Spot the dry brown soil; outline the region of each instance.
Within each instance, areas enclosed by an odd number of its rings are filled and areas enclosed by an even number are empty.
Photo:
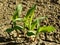
[[[60,45],[60,0],[0,0],[0,45]],[[20,42],[20,44],[12,44],[8,38],[9,38],[9,35],[6,32],[4,32],[7,28],[11,27],[11,25],[10,22],[12,21],[10,20],[12,15],[13,16],[13,13],[16,7],[16,5],[20,4],[21,2],[23,6],[23,11],[22,11],[22,14],[21,13],[22,17],[26,14],[26,12],[30,8],[32,7],[33,4],[37,4],[36,11],[35,11],[35,15],[36,17],[39,17],[39,16],[48,16],[48,19],[42,22],[41,22],[41,25],[53,25],[56,28],[56,31],[49,33],[44,34],[44,33],[40,33],[40,35],[39,35],[39,40],[37,42],[30,42],[30,41],[28,41],[27,39],[24,38],[21,38],[17,40]],[[14,35],[16,36],[16,33],[13,31],[12,35],[14,33]],[[6,41],[8,41],[7,43]],[[10,42],[10,43],[9,42]]]

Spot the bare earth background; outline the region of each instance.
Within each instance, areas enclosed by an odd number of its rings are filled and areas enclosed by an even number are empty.
[[[16,7],[16,5],[20,4],[20,2],[23,6],[23,10],[21,16],[22,17],[25,15],[27,10],[32,7],[32,5],[36,3],[37,5],[36,9],[35,14],[36,17],[43,16],[48,16],[48,19],[42,22],[41,21],[41,25],[53,25],[56,29],[56,31],[55,32],[47,33],[46,34],[46,35],[43,33],[40,34],[39,39],[39,41],[35,44],[33,41],[32,43],[24,40],[24,38],[20,38],[20,40],[19,40],[21,44],[18,45],[60,45],[60,0],[36,0],[38,1],[34,0],[0,0],[0,42],[6,41],[4,40],[6,39],[10,36],[5,32],[3,31],[5,30],[10,27],[11,27],[11,23],[10,25],[11,19],[10,21],[11,17],[12,15],[13,17],[13,13]],[[15,37],[16,35],[16,34],[13,30],[12,35],[14,32]],[[14,44],[5,44],[8,45],[16,45]],[[46,36],[46,40],[45,38]],[[5,38],[4,39],[4,37],[5,37]],[[2,45],[2,44],[1,43],[1,45]]]

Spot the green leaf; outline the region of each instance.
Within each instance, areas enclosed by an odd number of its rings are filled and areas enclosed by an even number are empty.
[[[47,26],[48,33],[49,32],[51,32],[55,30],[56,29],[52,26]]]
[[[27,32],[27,36],[31,36],[35,34],[32,32]]]
[[[35,4],[33,7],[29,9],[25,17],[28,18],[31,16],[32,16],[33,12],[34,13],[36,6]]]
[[[41,32],[51,32],[55,30],[56,29],[52,26],[45,26],[41,27],[36,31]]]
[[[33,7],[29,9],[24,19],[25,19],[25,24],[27,28],[28,26],[31,31],[31,25],[34,15],[34,13],[36,6],[35,4],[34,6],[31,6]]]
[[[27,34],[27,36],[30,36],[35,35],[36,31],[28,31]]]
[[[41,22],[39,21],[45,19],[45,17],[41,17],[36,19],[34,20],[36,21],[32,22],[31,29],[32,31],[34,29],[37,24],[37,28],[41,25],[39,23]]]
[[[12,20],[16,20],[14,19],[18,18],[18,11],[15,11],[13,16],[12,19]]]
[[[46,18],[47,17],[41,17],[38,19],[42,20]]]
[[[10,33],[15,29],[9,28],[7,29],[6,30],[7,33]]]
[[[13,20],[14,20],[19,17],[19,16],[21,13],[22,9],[22,5],[20,3],[16,8],[16,9],[13,16]]]
[[[44,27],[41,27],[36,31],[41,32],[47,32],[48,30],[47,31],[47,26],[42,26]]]
[[[18,18],[13,21],[14,22],[19,21],[23,21],[23,18]]]
[[[37,20],[37,30],[39,28],[40,24],[40,22],[38,18]]]
[[[39,17],[36,19],[34,19],[40,21],[45,19],[47,17]]]
[[[14,26],[14,29],[17,30],[22,30],[24,28],[21,26]]]
[[[31,30],[35,30],[34,29],[37,24],[37,20],[33,22],[32,22],[31,26]]]
[[[19,4],[17,7],[18,15],[20,15],[22,11],[22,4]]]
[[[37,22],[37,28],[39,28],[41,20],[45,19],[47,17],[39,17],[34,20]]]

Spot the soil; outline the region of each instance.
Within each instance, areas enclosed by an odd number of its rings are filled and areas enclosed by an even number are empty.
[[[60,45],[60,0],[0,0],[0,45]],[[37,5],[35,13],[35,17],[43,16],[47,16],[48,18],[48,19],[42,22],[41,21],[41,26],[44,25],[53,25],[56,29],[56,31],[49,33],[40,33],[40,34],[37,41],[36,42],[32,42],[27,38],[26,37],[20,38],[22,37],[19,38],[18,36],[17,40],[17,44],[15,41],[11,39],[10,38],[9,34],[8,34],[5,32],[4,32],[7,28],[11,27],[11,18],[13,15],[14,10],[16,9],[16,5],[20,4],[20,2],[23,6],[23,10],[21,16],[21,17],[25,16],[27,11],[28,11],[28,9],[32,7],[33,4],[37,4]],[[10,33],[14,35],[14,39],[16,36],[16,32],[14,31]],[[22,34],[19,35],[22,36]]]

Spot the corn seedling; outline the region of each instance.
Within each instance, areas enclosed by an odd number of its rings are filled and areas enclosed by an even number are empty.
[[[21,4],[17,6],[13,16],[12,19],[12,23],[13,23],[11,28],[6,29],[6,32],[9,33],[11,33],[14,29],[17,33],[17,37],[18,35],[18,31],[16,30],[22,30],[23,27],[16,24],[17,23],[15,22],[20,20],[21,22],[22,18],[19,18],[19,16],[21,13],[22,9],[22,5]]]
[[[21,15],[22,8],[21,4],[19,5],[18,5],[12,19],[13,23],[13,28],[10,28],[5,31],[9,33],[14,30],[17,32],[17,30],[24,30],[22,31],[27,30],[26,35],[29,37],[35,37],[36,39],[37,35],[39,35],[40,32],[45,32],[43,33],[47,32],[51,32],[55,30],[56,29],[52,26],[42,26],[41,28],[40,24],[41,20],[45,19],[47,17],[39,17],[35,19],[34,18],[34,14],[35,16],[34,12],[36,8],[36,5],[32,6],[32,8],[30,8],[25,16],[26,17],[20,18],[19,17],[20,13]],[[16,25],[16,21],[19,21],[23,23],[23,26],[18,26]],[[36,29],[36,30],[35,31],[35,29]]]

